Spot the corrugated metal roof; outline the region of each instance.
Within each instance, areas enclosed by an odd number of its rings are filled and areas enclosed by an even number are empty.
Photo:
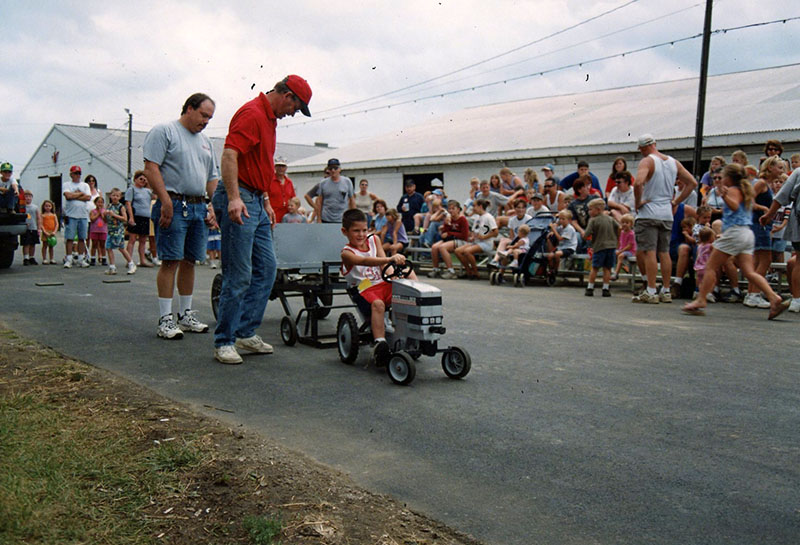
[[[534,157],[567,155],[576,148],[607,148],[635,150],[635,138],[642,133],[653,133],[659,141],[694,137],[698,78],[517,101],[470,108],[439,117],[428,122],[337,149],[337,157],[349,168],[373,168],[387,166],[464,162],[512,156]],[[704,132],[706,136],[792,130],[800,128],[798,117],[791,114],[800,108],[800,64],[708,77]],[[327,160],[329,152],[304,159],[292,165],[294,171],[318,170]]]
[[[127,174],[127,145],[128,133],[127,129],[115,129],[57,124],[52,128],[59,131],[78,145],[91,153],[94,158],[103,162],[124,178]],[[319,153],[321,148],[313,145],[291,144],[278,142],[276,146],[276,155],[284,158],[290,164],[301,159]],[[131,161],[134,171],[143,165],[142,145],[147,131],[132,131],[131,137],[132,143]],[[217,158],[221,157],[224,144],[224,138],[214,136],[211,140]],[[330,152],[330,148],[323,148]]]

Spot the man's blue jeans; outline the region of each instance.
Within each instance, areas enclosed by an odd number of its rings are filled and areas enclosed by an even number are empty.
[[[234,344],[236,338],[247,338],[254,335],[262,320],[276,275],[276,259],[273,247],[271,223],[264,209],[261,194],[251,192],[240,186],[239,190],[250,217],[242,217],[243,225],[235,224],[228,216],[228,198],[223,184],[219,184],[213,198],[213,204],[222,235],[221,246],[221,258],[223,278],[218,308],[214,340],[215,347]]]

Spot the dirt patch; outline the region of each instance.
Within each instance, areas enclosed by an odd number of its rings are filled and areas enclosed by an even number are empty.
[[[408,510],[392,498],[360,489],[346,476],[257,435],[233,430],[221,422],[199,415],[144,388],[99,369],[77,362],[7,331],[0,331],[0,398],[29,395],[68,414],[72,411],[81,418],[101,418],[108,437],[130,438],[130,453],[153,462],[155,455],[168,454],[157,462],[175,477],[174,483],[153,493],[147,504],[134,515],[141,517],[146,542],[178,544],[271,543],[253,536],[253,521],[278,521],[280,531],[273,542],[298,544],[453,545],[479,545],[477,541],[420,514]],[[14,471],[3,465],[0,459],[0,471]]]

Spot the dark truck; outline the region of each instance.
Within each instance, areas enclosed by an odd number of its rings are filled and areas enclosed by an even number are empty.
[[[26,221],[27,215],[24,208],[24,200],[21,206],[18,204],[16,210],[12,210],[0,209],[0,269],[9,268],[13,262],[15,252],[19,244],[19,235],[26,233]]]

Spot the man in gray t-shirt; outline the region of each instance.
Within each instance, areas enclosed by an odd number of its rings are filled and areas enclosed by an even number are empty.
[[[318,207],[320,213],[317,221],[325,223],[341,223],[344,210],[355,208],[354,189],[352,181],[347,176],[341,176],[341,167],[338,159],[333,158],[328,161],[327,166],[330,172],[330,176],[322,181],[319,186]]]
[[[152,208],[152,219],[158,226],[156,233],[157,250],[162,262],[157,277],[160,318],[157,333],[159,337],[167,339],[181,339],[184,331],[203,333],[208,331],[208,325],[198,321],[191,310],[194,279],[194,263],[204,259],[207,242],[207,225],[216,225],[213,209],[206,205],[204,195],[213,195],[219,178],[217,163],[210,140],[201,133],[215,113],[215,102],[204,93],[196,93],[186,100],[178,120],[156,126],[146,135],[143,147],[146,176],[151,188],[158,198]],[[179,295],[179,307],[177,325],[173,319],[172,306],[176,277]]]

